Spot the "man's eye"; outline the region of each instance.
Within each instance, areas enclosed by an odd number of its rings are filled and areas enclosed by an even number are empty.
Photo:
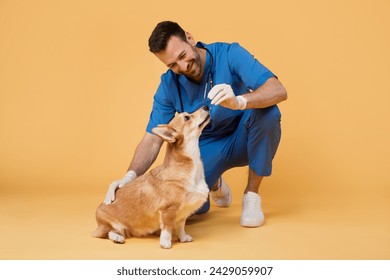
[[[184,116],[185,120],[186,121],[190,120],[190,116],[186,116],[188,115]]]

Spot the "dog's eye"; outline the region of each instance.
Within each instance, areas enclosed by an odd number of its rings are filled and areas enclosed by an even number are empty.
[[[190,120],[190,116],[186,115],[187,116],[184,116],[185,121],[186,121]]]

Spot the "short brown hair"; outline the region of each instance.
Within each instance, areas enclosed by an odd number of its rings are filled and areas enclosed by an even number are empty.
[[[149,50],[154,53],[165,50],[166,47],[168,42],[171,37],[172,36],[176,36],[180,38],[184,41],[186,41],[186,35],[184,30],[175,22],[168,21],[164,21],[157,24],[149,38]]]

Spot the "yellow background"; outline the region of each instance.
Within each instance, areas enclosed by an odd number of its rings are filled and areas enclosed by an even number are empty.
[[[34,1],[0,0],[0,259],[232,259],[390,259],[390,253],[390,30],[390,2],[386,0],[311,1],[307,0],[289,1],[139,1],[70,0],[66,1],[38,0]],[[266,225],[257,229],[244,229],[239,226],[241,200],[246,181],[246,167],[229,170],[224,177],[233,190],[233,206],[227,209],[212,207],[210,213],[190,223],[187,228],[195,241],[190,244],[175,244],[172,250],[160,250],[157,237],[128,240],[124,246],[116,246],[106,240],[93,239],[89,235],[95,228],[94,210],[103,198],[110,182],[123,176],[147,124],[153,96],[165,67],[148,51],[147,40],[154,26],[161,20],[175,20],[198,40],[208,43],[216,41],[239,42],[275,73],[288,90],[289,99],[280,105],[282,112],[282,141],[274,162],[273,176],[264,180],[260,193],[263,197]]]

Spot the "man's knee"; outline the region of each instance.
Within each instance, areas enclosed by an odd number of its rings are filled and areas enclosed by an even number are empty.
[[[273,129],[276,127],[279,127],[281,118],[281,114],[278,107],[275,105],[270,107],[261,109],[255,109],[251,110],[251,114],[246,124],[247,128],[256,127],[258,127],[262,129],[262,130]]]

